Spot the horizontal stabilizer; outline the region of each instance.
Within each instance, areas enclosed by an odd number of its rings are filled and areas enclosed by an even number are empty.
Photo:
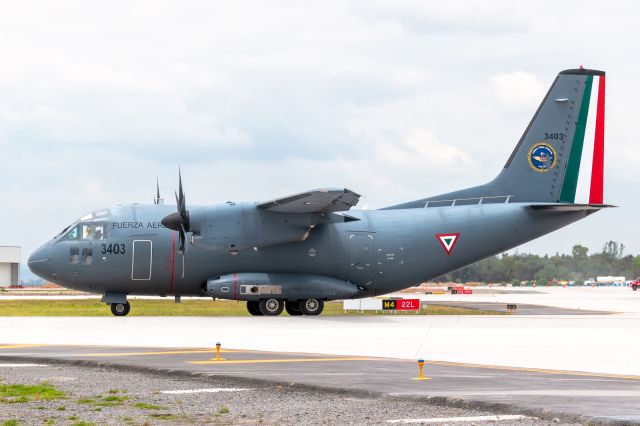
[[[573,204],[553,203],[551,204],[533,204],[529,206],[531,208],[535,210],[544,210],[561,212],[572,211],[597,211],[604,208],[610,208],[617,207],[613,205],[601,204]]]
[[[256,207],[273,212],[284,213],[327,213],[347,211],[358,203],[360,195],[346,188],[338,189],[335,188],[331,189],[322,189],[305,192],[262,203]]]

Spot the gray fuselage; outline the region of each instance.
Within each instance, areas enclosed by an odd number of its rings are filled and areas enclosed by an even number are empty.
[[[356,220],[344,222],[321,221],[303,240],[264,247],[254,247],[229,250],[227,245],[221,244],[217,247],[198,248],[197,239],[190,238],[184,258],[177,248],[176,232],[166,228],[159,222],[175,209],[165,205],[136,205],[114,207],[93,213],[76,222],[33,254],[28,262],[32,270],[45,279],[71,288],[104,294],[205,296],[204,285],[213,277],[238,273],[270,273],[309,274],[337,279],[357,286],[361,290],[353,297],[363,297],[400,290],[460,268],[478,260],[504,251],[585,217],[590,211],[579,210],[561,211],[532,209],[532,203],[497,203],[439,207],[380,210],[351,210],[348,215]],[[192,214],[206,217],[207,209],[234,209],[239,227],[243,221],[243,215],[256,209],[254,203],[230,203],[216,206],[191,207]],[[237,231],[229,224],[211,222],[205,222],[208,228],[217,228],[218,240],[225,239],[225,227],[232,238]],[[460,234],[449,255],[438,240],[437,234]],[[81,235],[88,227],[92,228],[91,235]],[[229,299],[239,298],[237,294],[229,294]]]

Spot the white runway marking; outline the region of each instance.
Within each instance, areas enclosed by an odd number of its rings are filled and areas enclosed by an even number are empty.
[[[10,368],[31,367],[47,367],[50,366],[45,364],[25,363],[20,364],[10,363],[0,363],[0,368]]]
[[[202,389],[180,390],[160,391],[164,394],[183,394],[204,393],[210,393],[231,392],[248,391],[253,389],[237,388],[206,388]]]
[[[438,423],[461,422],[469,422],[486,421],[491,422],[495,421],[512,420],[523,419],[527,417],[523,415],[495,415],[491,416],[482,416],[460,417],[438,418],[409,419],[404,419],[388,420],[387,423],[400,424],[425,423]]]

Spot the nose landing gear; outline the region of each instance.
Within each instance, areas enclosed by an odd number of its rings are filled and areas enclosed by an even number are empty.
[[[116,316],[126,316],[130,311],[130,304],[127,302],[123,303],[111,303],[110,305],[112,314]]]

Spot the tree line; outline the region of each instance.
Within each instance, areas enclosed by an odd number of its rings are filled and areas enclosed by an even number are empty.
[[[587,247],[578,244],[573,246],[571,254],[540,255],[530,254],[504,254],[488,258],[438,278],[437,282],[461,282],[511,283],[516,285],[527,282],[534,282],[538,285],[546,285],[561,281],[573,281],[577,284],[583,284],[585,280],[599,276],[624,276],[628,279],[634,279],[640,275],[640,256],[628,255],[624,253],[625,245],[614,241],[610,241],[604,244],[600,252],[590,254]]]

